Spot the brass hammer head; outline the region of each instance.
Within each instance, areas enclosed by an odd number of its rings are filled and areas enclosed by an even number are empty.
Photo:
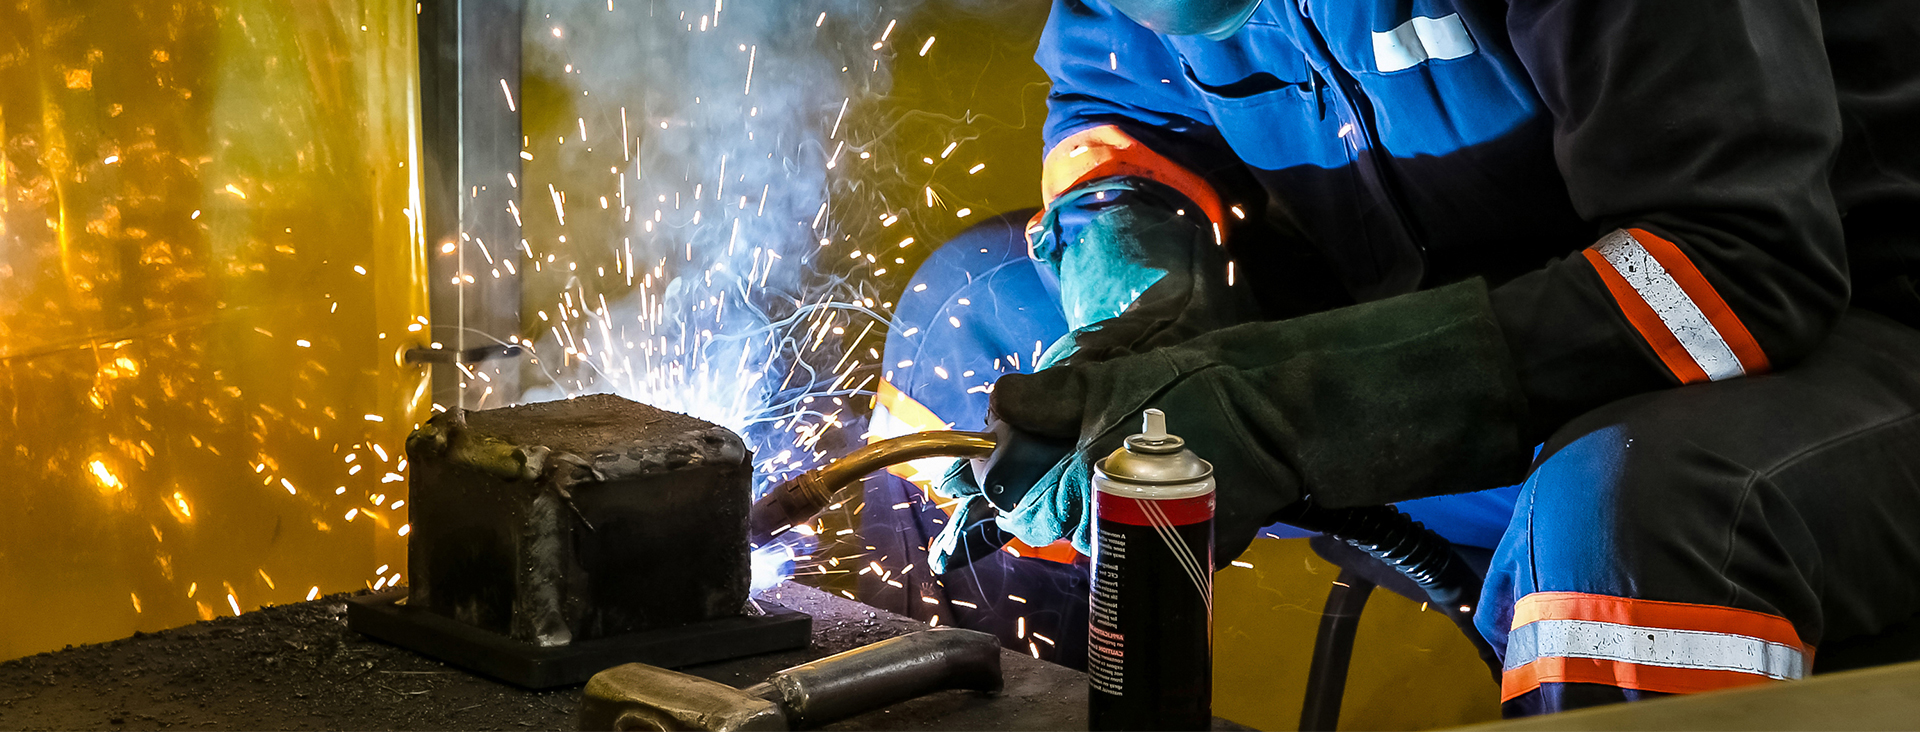
[[[585,687],[577,728],[584,730],[704,730],[717,732],[790,729],[781,705],[724,684],[657,667],[635,663],[612,668],[594,676]]]

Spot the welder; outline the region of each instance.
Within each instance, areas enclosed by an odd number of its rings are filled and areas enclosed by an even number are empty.
[[[1146,407],[1165,407],[1173,429],[1216,466],[1218,562],[1231,560],[1288,505],[1437,507],[1421,518],[1448,537],[1497,543],[1475,624],[1501,658],[1504,708],[1512,715],[1768,682],[1920,653],[1920,220],[1920,16],[1896,1],[1654,0],[1055,0],[1036,58],[1051,78],[1041,211],[1026,230],[1033,271],[946,288],[946,309],[990,296],[1003,303],[1057,302],[1064,336],[1033,353],[1041,319],[969,319],[986,368],[927,376],[935,362],[888,375],[920,394],[890,396],[896,412],[941,389],[991,402],[985,420],[1002,444],[991,459],[953,469],[940,490],[963,501],[933,547],[936,567],[949,564],[958,528],[990,515],[998,528],[1037,548],[1064,538],[1086,551],[1090,462],[1115,449]],[[954,341],[964,321],[949,317],[916,337]]]

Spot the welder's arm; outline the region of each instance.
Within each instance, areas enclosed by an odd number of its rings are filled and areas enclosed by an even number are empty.
[[[1495,289],[1491,300],[1514,353],[1531,409],[1529,436],[1538,439],[1580,413],[1637,392],[1766,372],[1788,366],[1818,344],[1848,300],[1847,263],[1827,170],[1839,142],[1841,125],[1814,1],[1513,0],[1508,21],[1515,47],[1555,119],[1558,161],[1579,213],[1606,234],[1589,249]]]
[[[1090,476],[1094,463],[1118,447],[1147,407],[1166,411],[1168,428],[1213,465],[1218,483],[1215,531],[1218,563],[1234,559],[1281,509],[1308,495],[1328,507],[1378,505],[1436,493],[1457,492],[1517,482],[1531,453],[1517,435],[1524,409],[1505,344],[1480,281],[1473,281],[1288,320],[1237,325],[1143,353],[1001,377],[991,397],[999,444],[976,484],[997,514],[996,527],[1036,546],[1067,537],[1083,552],[1089,549]],[[936,571],[945,570],[945,555],[970,551],[950,544],[934,548]]]
[[[1066,318],[1073,331],[1042,359],[1041,366],[1057,363],[1070,355],[1084,361],[1151,349],[1254,317],[1251,295],[1229,288],[1228,259],[1222,244],[1228,233],[1221,192],[1209,172],[1233,168],[1238,161],[1206,120],[1208,115],[1187,86],[1162,83],[1161,78],[1179,78],[1180,63],[1162,39],[1101,4],[1056,0],[1036,58],[1052,79],[1042,187],[1047,208],[1028,230],[1034,256],[1057,274]]]
[[[1176,343],[1198,334],[1255,319],[1258,312],[1248,288],[1232,286],[1226,250],[1217,243],[1206,221],[1188,212],[1192,207],[1182,195],[1152,181],[1134,177],[1107,177],[1056,198],[1030,231],[1033,256],[1055,274],[1069,331],[1033,364],[1036,370],[1068,361],[1102,360]]]
[[[1161,347],[1255,317],[1249,287],[1231,288],[1224,240],[1229,234],[1219,173],[1236,168],[1238,160],[1208,120],[1209,114],[1187,85],[1161,82],[1182,77],[1180,62],[1164,40],[1101,3],[1055,0],[1035,58],[1051,79],[1042,181],[1045,209],[1027,230],[1032,255],[1055,274],[1070,330],[1032,365],[1033,371],[1069,363],[1094,363]],[[994,525],[996,507],[984,499],[971,467],[963,461],[941,482],[940,493],[965,499],[930,548],[935,571],[967,563],[969,555],[999,548],[980,536],[1004,536]],[[1004,447],[996,453],[1002,480],[1030,486],[1072,450],[1073,440],[1045,439],[996,422]],[[967,535],[982,546],[965,547]]]

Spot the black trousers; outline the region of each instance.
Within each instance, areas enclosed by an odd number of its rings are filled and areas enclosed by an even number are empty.
[[[1920,331],[1865,311],[1845,314],[1823,346],[1800,364],[1774,374],[1672,389],[1611,403],[1564,426],[1542,449],[1492,563],[1476,624],[1503,657],[1503,698],[1508,714],[1530,714],[1669,693],[1684,693],[1801,677],[1814,671],[1913,657],[1920,643],[1920,483]]]

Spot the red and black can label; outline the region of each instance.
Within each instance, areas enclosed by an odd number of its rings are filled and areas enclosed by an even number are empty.
[[[1211,725],[1211,595],[1214,494],[1172,499],[1141,499],[1096,490],[1087,668],[1090,686],[1089,725],[1092,730],[1205,730]]]

